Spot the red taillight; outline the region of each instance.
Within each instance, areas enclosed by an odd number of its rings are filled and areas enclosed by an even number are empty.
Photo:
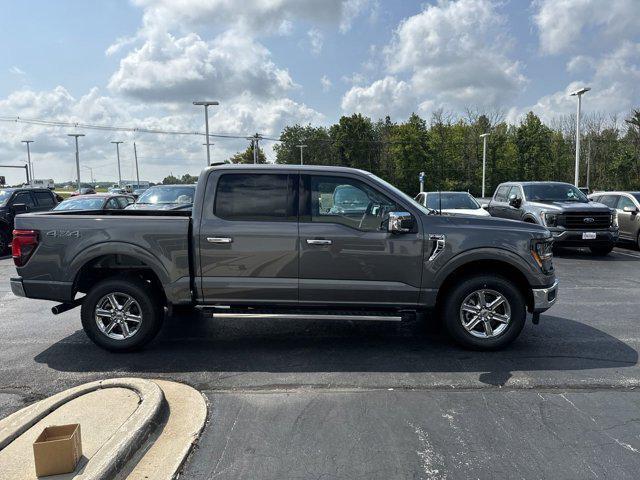
[[[18,267],[24,266],[27,262],[29,258],[36,248],[38,244],[38,232],[33,230],[19,230],[13,230],[12,253],[14,264]]]

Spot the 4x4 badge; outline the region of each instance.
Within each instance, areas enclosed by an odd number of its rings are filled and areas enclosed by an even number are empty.
[[[54,230],[46,232],[46,236],[50,237],[61,238],[68,238],[72,237],[76,238],[80,238],[80,232],[77,230],[73,231],[59,230]]]

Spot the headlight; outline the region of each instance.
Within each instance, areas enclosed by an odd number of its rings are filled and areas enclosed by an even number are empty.
[[[553,213],[543,212],[540,214],[543,225],[550,227],[556,227],[557,225],[557,214]]]
[[[553,245],[553,240],[548,238],[536,239],[532,241],[531,248],[531,254],[535,261],[544,273],[549,273],[554,270],[552,261],[553,257],[553,253],[552,249]]]
[[[618,214],[617,210],[614,210],[611,216],[611,226],[615,228],[617,228],[619,227],[618,222]]]

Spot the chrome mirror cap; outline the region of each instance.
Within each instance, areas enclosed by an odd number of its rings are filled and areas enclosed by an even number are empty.
[[[412,215],[408,212],[390,212],[388,222],[388,231],[391,233],[406,233],[411,231],[414,223]]]

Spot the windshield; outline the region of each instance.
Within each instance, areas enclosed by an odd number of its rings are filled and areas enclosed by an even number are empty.
[[[0,206],[4,206],[9,198],[11,197],[12,191],[10,190],[0,190]]]
[[[186,204],[193,203],[193,199],[195,191],[195,187],[162,187],[153,187],[145,191],[145,193],[140,196],[137,203],[142,204]]]
[[[465,192],[445,192],[443,193],[431,193],[427,195],[427,207],[433,210],[440,210],[440,201],[443,209],[480,209],[480,206],[474,198],[469,194]]]
[[[94,198],[85,198],[71,199],[65,200],[57,205],[53,210],[97,210],[102,209],[104,202],[104,198],[100,197],[96,197]]]
[[[551,183],[549,184],[533,184],[523,185],[524,192],[525,196],[528,201],[565,202],[574,202],[587,203],[588,199],[579,189],[572,185],[555,183]]]

